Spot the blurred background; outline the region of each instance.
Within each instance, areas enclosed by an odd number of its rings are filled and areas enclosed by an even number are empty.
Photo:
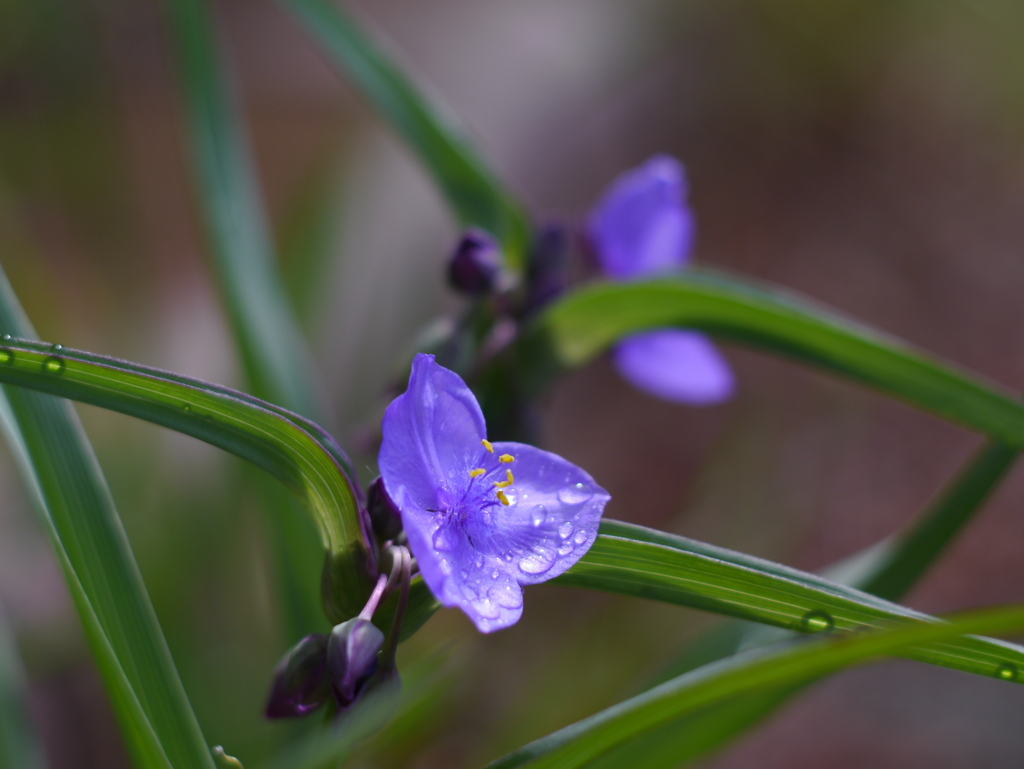
[[[1009,0],[631,0],[365,0],[348,6],[391,39],[405,64],[460,116],[495,169],[541,218],[579,220],[614,176],[659,151],[678,156],[687,166],[699,229],[697,262],[786,286],[1016,388],[1024,387],[1024,7]],[[0,260],[43,339],[241,387],[240,366],[206,256],[189,167],[164,6],[151,0],[3,0],[0,4]],[[632,391],[603,360],[560,381],[542,403],[544,445],[588,469],[614,496],[606,513],[804,568],[819,568],[888,534],[911,518],[981,442],[976,436],[879,396],[795,365],[729,346],[740,392],[729,404],[705,410],[668,405]],[[212,5],[243,107],[291,298],[308,334],[333,414],[331,429],[370,478],[374,457],[360,452],[389,385],[423,325],[461,307],[442,277],[457,231],[437,193],[412,157],[270,0],[222,0]],[[80,406],[205,736],[252,767],[304,727],[264,723],[261,712],[273,665],[294,639],[283,628],[258,485],[239,460],[185,437],[112,413]],[[493,636],[480,636],[459,612],[442,611],[401,651],[400,662],[419,699],[387,737],[363,749],[353,766],[475,767],[523,743],[640,691],[716,618],[674,607],[540,585],[530,589],[522,622]],[[895,662],[842,674],[818,685],[704,765],[711,767],[989,767],[1017,765],[1024,754],[1024,697],[1016,687],[936,668]],[[0,599],[12,619],[30,678],[32,711],[54,767],[127,767],[127,757],[58,569],[5,452],[0,457]],[[929,613],[1024,599],[1024,475],[1016,470],[908,601]]]

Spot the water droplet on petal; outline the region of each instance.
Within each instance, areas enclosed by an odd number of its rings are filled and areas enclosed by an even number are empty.
[[[543,505],[539,505],[531,510],[531,519],[533,526],[537,527],[542,525],[545,521],[547,517],[547,510]]]
[[[450,575],[452,571],[451,565],[446,558],[440,561],[440,569],[444,575]]]
[[[472,605],[474,610],[484,619],[496,619],[500,614],[500,608],[490,597],[475,600]]]
[[[468,578],[469,574],[467,570],[463,569],[461,570],[460,571],[460,575],[464,580]]]
[[[814,633],[831,630],[834,624],[832,617],[824,611],[816,610],[812,610],[803,616],[800,621],[800,629],[805,632]]]
[[[441,526],[434,534],[432,543],[435,550],[444,552],[454,550],[457,546],[458,542],[456,537],[450,526]]]
[[[42,362],[42,368],[45,373],[54,374],[61,374],[65,368],[65,364],[63,359],[57,356],[49,356]]]
[[[493,569],[491,573],[491,578],[495,580],[499,578],[500,574],[499,570],[497,569]]]
[[[559,537],[562,539],[567,539],[572,533],[574,528],[572,522],[566,521],[559,526],[558,531]]]
[[[576,544],[583,544],[587,539],[587,532],[581,529],[577,531],[575,535],[574,540]]]
[[[476,568],[481,569],[485,564],[485,559],[482,553],[478,553],[475,558],[474,563]]]
[[[581,504],[589,500],[594,495],[589,486],[583,483],[577,483],[565,486],[559,490],[557,495],[559,500],[564,504],[571,505],[576,505]]]
[[[574,548],[574,544],[570,541],[566,540],[559,545],[558,550],[559,555],[567,555],[572,552]]]
[[[1018,676],[1018,670],[1013,664],[1005,663],[998,667],[995,674],[997,678],[1006,681],[1016,681]]]
[[[507,552],[504,556],[504,557],[507,562],[511,562],[513,559],[513,555],[511,552]]]
[[[511,609],[519,608],[522,604],[522,592],[518,585],[505,583],[492,586],[488,592],[488,596],[499,606]]]
[[[541,550],[539,551],[534,551],[520,560],[518,566],[523,573],[531,575],[535,575],[543,573],[549,570],[554,563],[555,559],[555,551]]]

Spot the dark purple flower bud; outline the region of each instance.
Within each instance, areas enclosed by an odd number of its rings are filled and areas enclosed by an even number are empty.
[[[461,292],[472,295],[486,294],[493,289],[501,268],[500,248],[493,236],[476,228],[465,231],[449,264],[449,280],[452,287]]]
[[[569,236],[564,226],[557,223],[550,223],[541,227],[536,234],[527,269],[527,284],[528,288],[527,309],[531,311],[548,303],[564,292],[569,282],[568,268]]]
[[[266,716],[271,719],[303,716],[321,705],[330,697],[330,683],[327,677],[327,660],[328,638],[322,634],[313,634],[304,638],[281,659],[275,671],[272,687],[265,711]]]
[[[399,510],[385,489],[382,478],[378,477],[368,488],[367,509],[374,533],[382,543],[395,538],[402,530],[402,524]]]
[[[327,644],[327,669],[339,705],[343,709],[349,706],[358,698],[363,686],[377,668],[377,655],[384,643],[384,634],[367,619],[356,617],[334,627]]]

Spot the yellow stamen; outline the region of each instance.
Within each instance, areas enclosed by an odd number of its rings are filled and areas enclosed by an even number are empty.
[[[514,461],[513,455],[509,454],[504,454],[499,456],[498,461],[501,463],[507,464]]]
[[[506,506],[510,505],[510,503],[504,492],[500,488],[496,493],[499,500],[502,504]]]
[[[509,485],[513,484],[514,482],[514,478],[511,470],[506,469],[507,477],[507,481]]]
[[[490,453],[494,453],[494,449],[492,444],[488,440],[484,439],[481,442],[485,449]]]
[[[477,468],[469,471],[469,475],[473,478],[475,478],[485,474],[486,470],[483,468]]]
[[[512,485],[512,481],[503,481],[499,482],[494,482],[494,486],[500,489],[502,488],[506,488]]]

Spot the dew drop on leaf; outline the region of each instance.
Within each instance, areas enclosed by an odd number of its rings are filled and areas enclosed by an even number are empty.
[[[42,368],[45,373],[54,374],[62,374],[65,368],[65,363],[63,359],[57,356],[49,356],[42,362]]]
[[[831,616],[824,611],[816,610],[812,610],[803,616],[800,621],[800,629],[805,632],[816,633],[830,630],[834,627],[834,622]]]

